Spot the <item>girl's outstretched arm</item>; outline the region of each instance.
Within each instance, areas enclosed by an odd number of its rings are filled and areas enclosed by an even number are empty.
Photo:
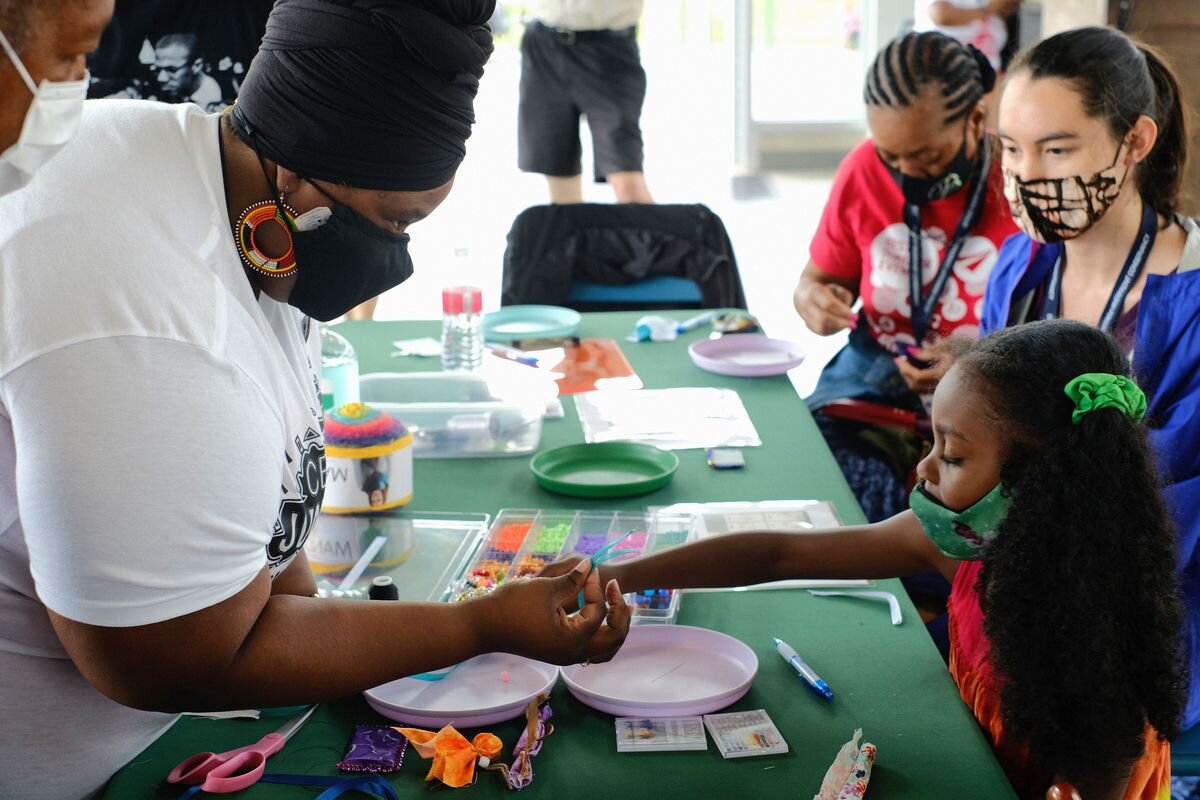
[[[936,569],[951,578],[959,563],[942,555],[933,545],[910,510],[879,523],[811,533],[762,533],[750,532],[718,536],[662,552],[600,567],[602,583],[615,577],[625,592],[666,587],[683,588],[737,586],[796,578],[888,578]],[[542,574],[555,575],[567,571],[579,560],[572,557],[548,566]]]

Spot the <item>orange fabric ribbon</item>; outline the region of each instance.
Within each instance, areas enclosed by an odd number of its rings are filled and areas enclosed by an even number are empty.
[[[470,742],[450,724],[435,733],[421,729],[398,727],[393,728],[408,738],[420,756],[433,761],[431,768],[426,777],[426,781],[436,779],[453,788],[469,785],[474,781],[475,766],[478,760],[484,768],[501,755],[503,745],[500,739],[491,733],[479,733]]]

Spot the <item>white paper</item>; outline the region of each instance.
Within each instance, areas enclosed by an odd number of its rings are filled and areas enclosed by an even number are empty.
[[[586,442],[635,441],[668,450],[727,446],[740,447],[761,445],[761,440],[737,392],[729,389],[701,388],[678,388],[660,390],[594,391],[575,395],[576,406]]]

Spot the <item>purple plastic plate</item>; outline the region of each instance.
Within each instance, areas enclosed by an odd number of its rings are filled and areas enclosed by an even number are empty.
[[[633,626],[620,652],[608,663],[564,667],[562,673],[569,691],[585,705],[618,716],[689,716],[714,712],[737,701],[748,691],[757,672],[758,661],[753,651],[741,641],[722,633],[703,628],[675,625]]]
[[[751,377],[781,375],[802,363],[805,356],[803,348],[797,343],[756,334],[730,334],[717,339],[706,339],[695,342],[689,348],[689,354],[696,365],[704,370],[723,375]]]
[[[510,654],[495,653],[478,656],[465,662],[441,681],[423,681],[411,678],[403,678],[365,691],[364,696],[369,705],[385,717],[412,725],[437,729],[449,723],[461,729],[488,725],[521,716],[530,701],[552,688],[559,675],[559,667]]]

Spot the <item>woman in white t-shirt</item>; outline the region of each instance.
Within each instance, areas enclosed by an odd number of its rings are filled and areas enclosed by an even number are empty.
[[[987,56],[997,73],[1002,69],[1001,55],[1008,41],[1006,18],[1017,11],[1021,0],[914,0],[914,30],[920,32],[935,30],[957,39],[962,43],[973,45]]]
[[[449,191],[473,122],[473,100],[491,44],[488,1],[373,2],[370,12],[333,0],[279,0],[234,109],[218,117],[193,106],[110,99],[86,102],[78,134],[25,189],[0,200],[0,568],[0,797],[64,799],[86,796],[170,725],[179,711],[292,705],[346,696],[390,680],[456,663],[482,652],[507,651],[557,663],[608,660],[628,631],[629,613],[615,584],[602,588],[593,572],[516,582],[478,600],[457,604],[362,603],[319,598],[302,548],[324,497],[324,456],[318,385],[305,348],[311,318],[330,319],[410,275],[406,227],[432,212]],[[581,589],[587,602],[578,616],[562,611]]]

